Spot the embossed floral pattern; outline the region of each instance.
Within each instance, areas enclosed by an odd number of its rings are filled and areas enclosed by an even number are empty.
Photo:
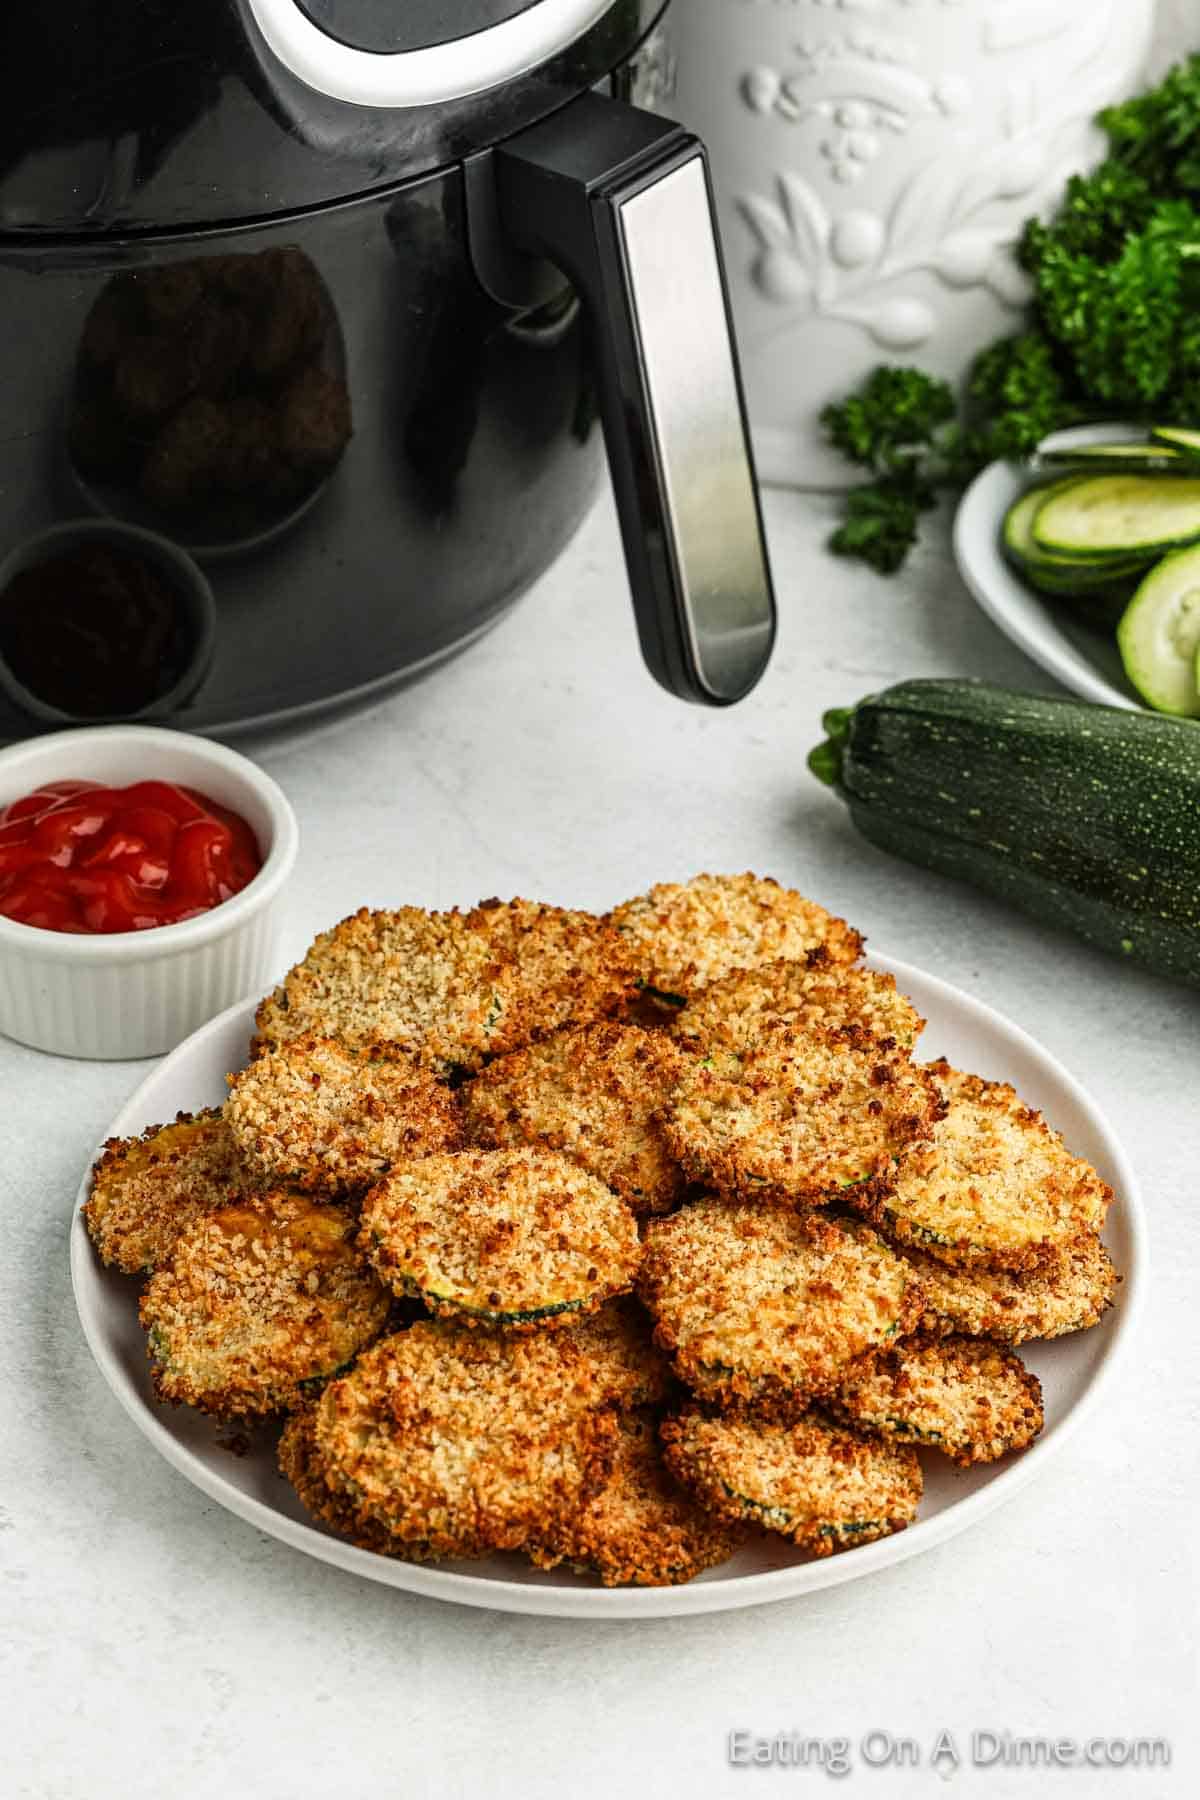
[[[785,65],[757,64],[735,76],[742,102],[753,116],[796,128],[804,169],[780,167],[765,192],[741,194],[736,203],[754,242],[748,278],[761,296],[794,320],[814,314],[861,326],[882,349],[914,351],[934,335],[939,317],[927,283],[906,292],[906,278],[929,275],[946,291],[986,287],[1007,307],[1024,303],[1026,288],[1009,252],[1016,223],[1060,180],[1090,116],[1112,93],[1109,51],[1120,30],[1120,0],[1072,0],[1039,8],[1014,0],[985,0],[971,8],[978,15],[975,63],[986,57],[992,94],[999,83],[999,107],[984,121],[969,69],[922,65],[921,45],[905,31],[906,18],[940,7],[964,9],[972,0],[807,0],[792,0],[792,9],[841,14],[845,24],[826,23],[799,36]],[[888,148],[923,132],[926,154],[904,154],[904,172],[884,203],[849,205],[836,197],[859,184]],[[1028,56],[1030,44],[1067,44],[1070,79],[1064,81],[1061,60],[1047,80]]]
[[[742,76],[741,95],[749,110],[798,125],[816,120],[822,129],[817,145],[832,178],[842,184],[856,183],[880,154],[888,135],[905,136],[914,120],[964,113],[971,100],[969,85],[954,75],[933,81],[919,73],[913,47],[907,41],[863,29],[797,45],[795,67],[784,72],[759,65]],[[823,79],[829,81],[829,91],[812,91]]]

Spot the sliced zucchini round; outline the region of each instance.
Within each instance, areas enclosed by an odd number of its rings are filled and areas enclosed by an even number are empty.
[[[1037,462],[1049,468],[1070,468],[1089,473],[1102,469],[1109,472],[1151,473],[1176,471],[1189,460],[1180,450],[1164,440],[1148,443],[1132,440],[1128,441],[1047,449],[1038,453]]]
[[[1081,479],[1043,499],[1033,518],[1032,533],[1035,548],[1043,552],[1089,558],[1122,552],[1130,556],[1149,551],[1165,552],[1200,540],[1200,478],[1122,474]]]
[[[1033,521],[1040,507],[1052,492],[1064,491],[1073,481],[1060,481],[1051,488],[1031,488],[1008,509],[1002,525],[1002,548],[1022,576],[1038,590],[1052,596],[1101,595],[1108,599],[1115,589],[1119,603],[1110,623],[1115,624],[1129,596],[1132,583],[1158,555],[1152,552],[1133,558],[1123,555],[1081,557],[1046,553],[1035,546],[1032,534]]]
[[[1051,560],[1034,542],[1032,529],[1034,519],[1040,507],[1051,496],[1061,492],[1075,483],[1072,478],[1058,481],[1048,486],[1034,486],[1021,495],[1009,508],[1004,517],[1001,535],[1003,548],[1010,558],[1023,565],[1033,561],[1046,561]]]
[[[1200,546],[1167,555],[1142,581],[1119,622],[1117,638],[1126,675],[1141,697],[1156,711],[1183,717],[1200,717],[1200,694],[1197,671],[1200,666]]]
[[[1074,476],[1053,483],[1031,487],[1014,502],[1005,515],[1002,527],[1002,545],[1007,554],[1021,566],[1033,565],[1054,569],[1094,571],[1098,561],[1126,563],[1131,560],[1124,552],[1100,559],[1094,556],[1081,557],[1074,554],[1045,551],[1034,541],[1033,522],[1040,508],[1051,495],[1064,492],[1081,478]]]
[[[1137,580],[1160,558],[1156,552],[1138,557],[1097,558],[1076,560],[1048,558],[1044,561],[1031,559],[1020,565],[1021,571],[1033,584],[1051,592],[1071,594],[1086,594],[1125,584],[1130,594]]]
[[[1184,462],[1200,460],[1200,430],[1186,427],[1170,426],[1155,426],[1151,428],[1151,438],[1165,450],[1171,450]]]

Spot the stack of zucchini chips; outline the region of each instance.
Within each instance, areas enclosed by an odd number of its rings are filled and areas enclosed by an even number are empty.
[[[916,1516],[923,1485],[917,1445],[970,1465],[1023,1449],[1042,1428],[1041,1388],[1013,1346],[1095,1325],[1113,1299],[1117,1278],[1098,1237],[1111,1191],[1008,1086],[912,1056],[923,1022],[890,977],[863,966],[861,937],[843,921],[768,878],[706,875],[656,888],[601,917],[518,900],[447,913],[362,911],[322,936],[259,1009],[252,1059],[216,1108],[107,1145],[96,1167],[85,1219],[103,1261],[144,1280],[139,1307],[159,1398],[241,1422],[283,1417],[278,1462],[315,1519],[373,1553],[408,1558],[478,1558],[503,1550],[593,1573],[607,1584],[684,1582],[766,1532],[820,1557],[900,1530]]]

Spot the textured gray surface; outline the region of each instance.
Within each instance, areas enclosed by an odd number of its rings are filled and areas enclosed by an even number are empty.
[[[723,716],[685,708],[654,690],[637,661],[611,513],[602,506],[555,572],[489,640],[433,680],[362,715],[257,747],[295,802],[304,832],[286,949],[363,901],[446,903],[517,891],[596,906],[697,867],[770,870],[844,911],[879,944],[992,1001],[1062,1056],[1119,1123],[1148,1195],[1155,1272],[1144,1328],[1103,1416],[1086,1425],[1045,1479],[966,1537],[880,1577],[798,1603],[716,1618],[599,1627],[453,1610],[360,1583],[260,1537],[190,1489],[131,1428],[92,1367],[75,1321],[67,1280],[66,1233],[74,1188],[89,1149],[143,1070],[64,1063],[0,1043],[0,1197],[5,1227],[0,1273],[2,1631],[10,1707],[0,1791],[6,1796],[254,1796],[254,1800],[520,1794],[523,1800],[608,1792],[632,1781],[668,1793],[722,1796],[785,1777],[725,1768],[723,1735],[732,1727],[857,1736],[876,1726],[931,1742],[935,1730],[1173,1735],[1176,1761],[1169,1775],[1054,1776],[1068,1793],[1193,1793],[1197,1229],[1195,1187],[1200,1018],[1197,1001],[869,850],[803,766],[821,711],[905,675],[959,672],[1045,686],[969,604],[937,531],[901,582],[881,583],[825,556],[826,502],[773,494],[767,504],[784,617],[778,656],[760,692]],[[954,1791],[1002,1798],[1041,1791],[1044,1775],[963,1767]],[[936,1791],[936,1776],[859,1768],[848,1783],[879,1794]]]

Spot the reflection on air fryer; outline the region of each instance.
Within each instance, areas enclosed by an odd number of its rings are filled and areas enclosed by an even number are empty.
[[[87,316],[80,342],[68,430],[70,460],[89,500],[107,514],[164,526],[193,550],[226,553],[258,545],[294,523],[337,465],[351,436],[351,410],[341,335],[331,297],[312,259],[290,244],[253,253],[206,256],[116,275],[101,289]]]
[[[12,319],[3,416],[27,422],[28,435],[0,433],[0,739],[97,717],[143,717],[218,733],[320,707],[421,672],[481,635],[547,565],[591,504],[601,463],[593,367],[578,297],[559,276],[540,285],[533,304],[500,302],[481,284],[470,252],[462,175],[454,173],[292,219],[279,228],[94,246],[0,262],[0,318]],[[163,642],[136,578],[117,580],[100,546],[163,570],[174,611]],[[34,596],[53,590],[53,617]],[[37,346],[38,355],[17,356],[18,340]]]
[[[47,721],[122,719],[143,716],[162,695],[176,688],[191,662],[195,647],[185,607],[165,572],[135,548],[118,540],[113,543],[91,541],[55,550],[18,572],[0,593],[0,654],[10,678],[44,709]]]

